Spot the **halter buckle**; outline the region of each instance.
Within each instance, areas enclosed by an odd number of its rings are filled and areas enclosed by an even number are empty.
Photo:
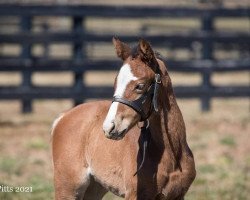
[[[148,129],[150,124],[149,122],[149,119],[146,120],[146,125],[144,124],[144,126],[145,128]],[[145,122],[144,123],[145,123]]]
[[[155,82],[159,84],[161,83],[161,78],[160,74],[155,74]]]
[[[148,129],[150,124],[149,121],[149,119],[144,120],[146,121],[140,121],[143,123],[140,127],[139,122],[137,122],[137,127],[141,129],[144,128]]]

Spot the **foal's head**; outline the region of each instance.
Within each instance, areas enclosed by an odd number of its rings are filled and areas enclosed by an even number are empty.
[[[159,69],[157,60],[153,51],[149,43],[142,39],[139,42],[137,47],[133,50],[126,44],[122,42],[116,38],[113,38],[113,42],[116,50],[117,56],[123,60],[123,64],[116,78],[114,86],[115,89],[114,94],[114,98],[107,115],[105,120],[103,124],[103,129],[106,136],[111,139],[122,139],[129,129],[141,120],[145,120],[151,114],[152,106],[152,98],[154,90],[155,75]],[[135,108],[139,105],[139,109]]]

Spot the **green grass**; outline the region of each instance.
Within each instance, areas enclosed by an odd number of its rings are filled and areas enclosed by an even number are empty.
[[[38,175],[36,175],[32,177],[28,182],[16,185],[9,185],[4,183],[0,184],[4,186],[14,187],[19,186],[32,187],[32,192],[0,192],[0,199],[3,200],[48,200],[53,199],[53,190],[52,181],[46,180],[45,178]]]
[[[203,165],[199,166],[199,172],[203,174],[205,174],[214,173],[216,169],[214,168],[216,167],[210,164],[205,164],[207,165]]]
[[[34,175],[28,182],[29,185],[32,186],[33,190],[32,194],[29,198],[30,200],[34,200],[53,199],[53,184],[52,180],[47,180],[43,177],[39,175]]]
[[[33,161],[33,165],[34,164],[38,166],[44,166],[45,164],[44,160],[38,159],[37,159]]]
[[[13,174],[18,176],[22,175],[22,171],[25,164],[23,159],[19,159],[11,157],[3,156],[5,157],[0,158],[0,171],[8,175],[12,175]]]
[[[0,199],[3,200],[21,200],[23,199],[19,198],[17,193],[12,192],[8,193],[10,192],[0,192]]]
[[[33,139],[27,143],[27,148],[37,150],[45,150],[49,148],[48,142],[41,138],[35,138]]]
[[[117,196],[116,196],[109,192],[109,193],[104,196],[103,200],[121,200],[124,199],[119,197]]]
[[[217,179],[211,178],[200,178],[204,175],[198,171],[198,173],[199,177],[197,177],[186,196],[186,200],[240,200],[244,200],[248,199],[249,195],[249,185],[247,186],[246,184],[248,180],[241,175],[240,173],[230,176],[230,174],[222,179],[218,175],[224,172],[219,169],[215,171],[214,172],[216,178],[217,176]]]
[[[236,146],[235,139],[231,136],[227,136],[223,138],[220,140],[220,142],[221,144],[232,147]]]

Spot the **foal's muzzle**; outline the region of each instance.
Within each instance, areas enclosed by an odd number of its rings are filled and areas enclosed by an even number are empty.
[[[104,131],[105,136],[110,139],[117,140],[118,140],[122,139],[125,135],[128,129],[127,128],[122,130],[123,131],[118,131],[115,126],[115,123],[112,123],[112,125],[109,129],[105,130]]]

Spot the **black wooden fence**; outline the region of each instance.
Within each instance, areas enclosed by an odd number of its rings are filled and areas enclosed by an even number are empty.
[[[117,61],[107,59],[93,61],[84,56],[85,44],[89,42],[111,42],[112,37],[115,33],[105,33],[103,34],[91,33],[85,30],[83,22],[87,17],[120,18],[131,18],[138,19],[148,17],[160,18],[164,17],[185,18],[189,17],[200,19],[202,25],[200,30],[193,33],[170,33],[154,35],[118,35],[123,40],[129,42],[136,42],[140,36],[149,40],[155,46],[161,46],[184,47],[189,48],[195,42],[199,42],[202,46],[202,55],[201,59],[185,61],[171,60],[167,60],[168,65],[170,70],[188,73],[201,73],[203,82],[198,86],[187,86],[181,85],[175,87],[176,95],[181,98],[197,98],[201,99],[202,105],[202,110],[209,110],[211,97],[250,97],[249,85],[235,86],[230,85],[224,86],[217,86],[211,83],[211,77],[214,72],[220,72],[245,71],[249,74],[250,66],[250,59],[247,57],[235,60],[231,59],[227,60],[216,60],[213,58],[214,44],[235,44],[249,48],[250,44],[250,33],[224,32],[222,33],[215,30],[214,25],[214,20],[219,17],[233,18],[249,17],[250,8],[244,8],[231,9],[215,8],[206,9],[190,8],[139,7],[94,6],[64,6],[0,5],[0,17],[7,16],[16,16],[20,18],[20,31],[14,34],[0,32],[0,44],[20,44],[22,47],[21,55],[17,57],[9,57],[0,55],[0,71],[6,71],[11,72],[18,71],[22,73],[22,83],[19,87],[11,86],[0,86],[0,99],[20,99],[23,103],[23,112],[28,112],[32,111],[32,99],[61,99],[66,98],[73,99],[77,105],[87,98],[111,98],[113,91],[112,87],[96,86],[85,86],[82,74],[88,70],[116,70],[121,63]],[[31,78],[33,72],[55,71],[67,71],[74,72],[74,85],[67,87],[63,87],[33,86]],[[67,32],[43,32],[37,33],[32,30],[32,21],[35,16],[64,16],[71,17],[73,22],[72,30]],[[51,43],[60,43],[60,42],[73,44],[73,55],[71,59],[53,59],[46,57],[42,57],[38,58],[33,56],[31,51],[32,45],[37,44],[47,45]]]

